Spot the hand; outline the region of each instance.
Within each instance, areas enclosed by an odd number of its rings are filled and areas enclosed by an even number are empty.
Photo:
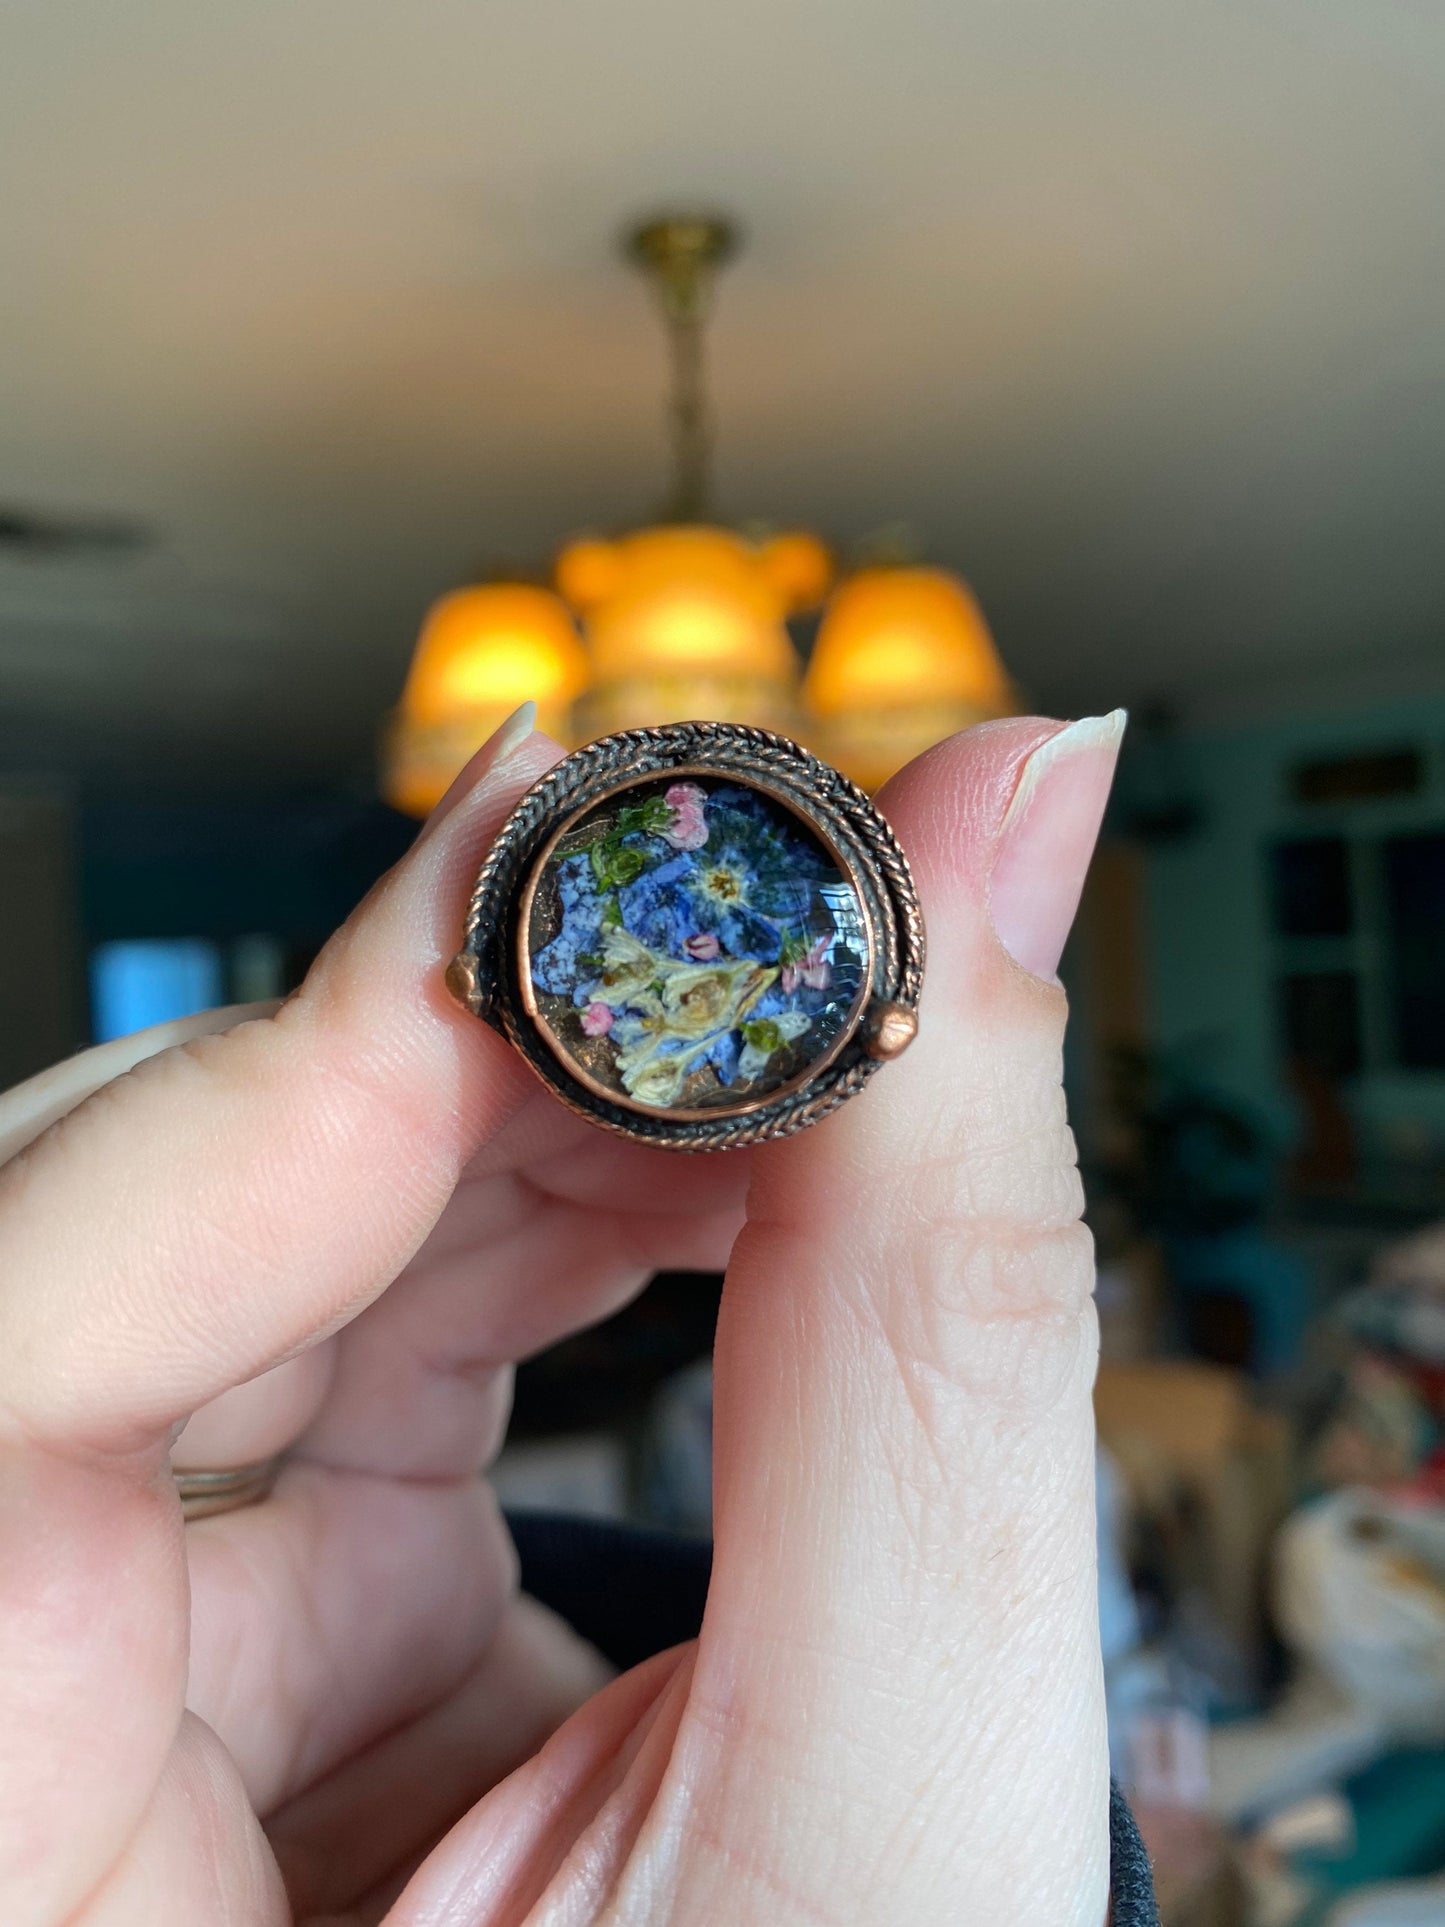
[[[1108,789],[1118,732],[1024,721],[979,728],[920,759],[881,799],[913,860],[931,943],[918,1044],[815,1130],[756,1152],[685,1157],[616,1140],[565,1113],[491,1030],[453,1008],[441,983],[480,854],[515,797],[558,753],[544,738],[493,739],[410,853],[327,947],[298,996],[258,1019],[213,1013],[173,1049],[155,1034],[81,1056],[1,1100],[0,1317],[0,1919],[18,1927],[272,1927],[296,1921],[399,1926],[935,1927],[1100,1927],[1107,1906],[1106,1769],[1094,1587],[1091,1258],[1059,1080],[1064,998],[1053,977]],[[608,1683],[595,1653],[517,1592],[509,1540],[479,1471],[501,1441],[512,1362],[617,1308],[655,1270],[728,1267],[716,1360],[716,1561],[702,1637]],[[272,1498],[184,1527],[169,1471],[236,1464],[292,1448]]]

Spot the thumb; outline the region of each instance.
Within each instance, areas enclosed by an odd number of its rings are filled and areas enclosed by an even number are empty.
[[[931,945],[918,1039],[908,1055],[820,1128],[758,1155],[745,1230],[730,1269],[717,1346],[716,1568],[691,1696],[710,1710],[697,1768],[710,1782],[710,1829],[744,1866],[786,1866],[821,1918],[864,1921],[1048,1920],[1096,1927],[1106,1911],[1107,1781],[1094,1575],[1091,1387],[1095,1357],[1091,1251],[1060,1081],[1065,999],[1054,975],[1105,805],[1124,716],[1061,726],[1031,720],[987,726],[938,747],[891,784],[881,800],[915,868]],[[782,1838],[813,1842],[800,1868]]]

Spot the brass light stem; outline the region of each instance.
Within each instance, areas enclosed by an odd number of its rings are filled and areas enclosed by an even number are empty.
[[[673,480],[663,519],[680,523],[705,521],[709,510],[712,427],[706,392],[703,341],[717,269],[736,249],[739,239],[736,228],[726,220],[695,216],[671,216],[646,223],[627,236],[627,256],[647,273],[655,286],[669,339],[671,381],[668,408]]]

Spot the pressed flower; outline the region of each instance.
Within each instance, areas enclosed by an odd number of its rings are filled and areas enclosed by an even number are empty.
[[[532,977],[539,989],[573,998],[581,982],[595,972],[595,960],[602,955],[605,902],[598,893],[588,855],[575,853],[556,864],[556,888],[562,923],[555,938],[532,958]]]
[[[581,1017],[581,1026],[585,1034],[591,1037],[599,1037],[607,1035],[612,1029],[614,1022],[614,1014],[609,1005],[601,1001],[593,1001],[586,1006]]]
[[[807,1032],[811,1020],[803,1012],[782,1012],[777,1017],[764,1017],[742,1024],[741,1031],[744,1045],[739,1060],[739,1073],[744,1080],[756,1077],[766,1069],[771,1058],[787,1044]]]
[[[735,1025],[777,975],[775,971],[746,959],[731,963],[712,965],[673,965],[663,974],[661,998],[665,1027],[669,1033],[686,1039]]]
[[[677,1091],[691,1070],[711,1062],[721,1081],[731,1081],[737,1059],[736,1034],[760,995],[775,982],[777,972],[746,959],[718,966],[688,966],[671,959],[657,959],[659,991],[647,991],[617,1026],[615,1034],[622,1046],[615,1061],[625,1091],[647,1103],[671,1102],[654,1094],[667,1087]]]
[[[676,1102],[689,1067],[678,1055],[649,1057],[646,1061],[621,1070],[624,1087],[638,1102],[659,1108],[666,1108]],[[626,1052],[618,1058],[619,1068],[623,1066]]]
[[[671,818],[659,834],[675,849],[690,851],[703,847],[708,842],[709,830],[705,813],[705,794],[697,784],[683,782],[671,785],[665,793],[664,801]]]
[[[640,942],[622,925],[605,925],[600,932],[601,958],[602,968],[597,980],[589,989],[588,1001],[597,1000],[616,1010],[630,1003],[653,982],[657,975],[659,960],[648,946]]]
[[[820,884],[833,874],[825,855],[801,835],[791,835],[777,814],[754,793],[724,785],[707,800],[709,837],[700,854],[680,849],[618,890],[624,922],[657,951],[680,955],[688,936],[714,934],[725,952],[770,963],[779,962],[785,939],[799,938]]]
[[[695,961],[704,962],[717,958],[720,953],[720,945],[717,936],[712,933],[697,933],[685,939],[683,946],[684,954]]]

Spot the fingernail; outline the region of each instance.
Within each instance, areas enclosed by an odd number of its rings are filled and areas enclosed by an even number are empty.
[[[535,699],[528,699],[509,715],[477,751],[450,785],[427,819],[418,840],[429,836],[436,827],[472,790],[483,775],[491,775],[530,735],[536,726],[537,706]]]
[[[488,767],[494,768],[508,757],[535,729],[538,711],[536,701],[528,698],[498,728],[491,740],[492,755]]]
[[[1107,716],[1086,718],[1067,725],[1037,747],[1027,758],[999,831],[989,891],[994,929],[1005,949],[1025,969],[1042,979],[1053,980],[1075,915],[1106,805],[1128,714],[1120,708]]]

